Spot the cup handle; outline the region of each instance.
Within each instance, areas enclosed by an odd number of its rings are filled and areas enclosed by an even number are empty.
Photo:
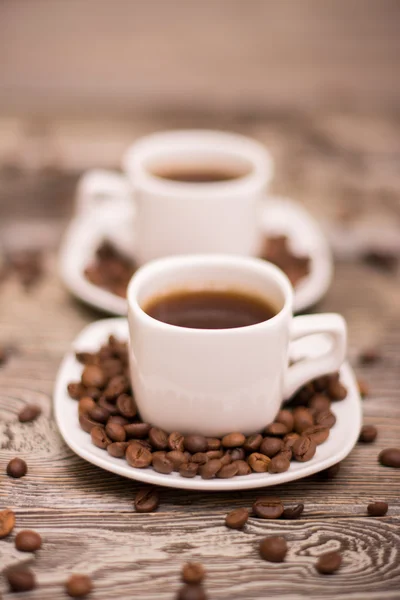
[[[344,318],[337,314],[331,313],[329,314],[322,314],[299,316],[294,318],[291,325],[290,338],[291,342],[300,338],[316,334],[325,334],[331,338],[331,346],[328,351],[318,356],[304,359],[288,367],[285,379],[284,388],[284,398],[288,399],[302,386],[312,380],[323,375],[337,371],[345,359],[347,342],[347,328]],[[290,355],[290,344],[289,346],[289,357]]]
[[[76,199],[75,204],[75,212],[77,216],[82,217],[91,216],[95,215],[97,209],[107,204],[111,203],[115,206],[117,202],[122,204],[131,206],[131,199],[132,193],[127,178],[123,175],[116,172],[98,169],[94,169],[86,172],[78,182]]]

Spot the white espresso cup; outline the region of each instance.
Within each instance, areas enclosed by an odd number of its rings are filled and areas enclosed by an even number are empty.
[[[198,255],[166,258],[151,262],[138,270],[129,284],[128,299],[130,346],[130,367],[134,393],[142,419],[169,432],[178,431],[184,434],[199,433],[208,436],[218,436],[237,431],[247,434],[257,432],[273,421],[283,401],[312,379],[338,370],[345,358],[346,346],[346,327],[344,319],[339,314],[321,314],[292,317],[293,290],[289,281],[283,272],[273,265],[255,258],[218,255]],[[175,292],[212,290],[239,291],[266,300],[276,311],[276,315],[268,320],[249,326],[227,329],[195,329],[166,324],[148,315],[143,309],[149,301]],[[307,358],[289,367],[290,345],[293,340],[321,332],[331,338],[330,350],[320,356]]]
[[[100,170],[90,171],[84,175],[78,186],[77,209],[80,214],[90,214],[94,219],[98,213],[106,224],[107,237],[124,253],[134,257],[140,265],[153,259],[170,255],[196,253],[219,253],[245,255],[256,255],[261,241],[260,205],[273,173],[273,161],[266,149],[257,142],[240,135],[208,130],[183,130],[152,134],[137,141],[127,151],[123,159],[124,175]],[[221,181],[198,182],[174,180],[171,174],[200,173],[204,171],[234,175]]]

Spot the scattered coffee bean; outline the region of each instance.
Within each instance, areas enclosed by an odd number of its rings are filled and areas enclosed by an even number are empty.
[[[217,438],[207,438],[207,442],[208,446],[207,445],[208,451],[215,451],[220,450],[221,446],[221,440]]]
[[[200,584],[204,580],[205,576],[205,570],[202,564],[197,562],[188,562],[183,566],[182,571],[182,581],[188,584]]]
[[[325,469],[318,474],[324,479],[334,479],[338,474],[340,470],[340,467],[341,463],[339,462],[326,469]]]
[[[79,422],[81,427],[85,432],[90,433],[93,427],[98,425],[98,423],[90,418],[86,413],[82,413],[78,415]]]
[[[15,513],[8,509],[0,511],[0,539],[7,537],[13,530],[15,525]]]
[[[184,445],[185,449],[193,454],[199,452],[206,452],[208,449],[208,444],[207,440],[204,436],[192,434],[185,437],[184,440]]]
[[[293,454],[292,449],[288,447],[284,446],[283,450],[279,452],[279,456],[287,458],[287,460],[291,461]]]
[[[267,436],[275,436],[282,437],[288,433],[289,431],[288,427],[285,425],[286,424],[273,422],[266,427],[264,431]]]
[[[119,411],[116,405],[109,401],[103,396],[101,396],[98,400],[98,405],[102,408],[107,410],[110,416],[114,417],[113,418],[117,417],[121,419],[123,419],[124,418],[120,416]]]
[[[271,536],[263,539],[260,543],[259,548],[260,556],[265,560],[271,562],[278,563],[283,562],[287,553],[287,543],[284,537],[280,536]]]
[[[378,458],[380,463],[384,466],[395,468],[400,468],[400,448],[388,448],[381,451]]]
[[[329,552],[324,554],[320,556],[316,564],[316,570],[321,574],[331,574],[335,572],[340,568],[342,561],[341,555],[337,552],[333,551],[334,552]]]
[[[94,445],[102,449],[106,449],[108,445],[112,443],[112,441],[107,435],[105,430],[103,426],[97,425],[92,428],[90,433],[92,442]]]
[[[199,472],[200,476],[204,479],[210,479],[214,478],[223,465],[220,459],[210,459],[206,464],[199,466]]]
[[[27,465],[25,461],[17,457],[9,462],[7,466],[7,475],[14,478],[20,478],[26,475],[27,471]]]
[[[239,447],[240,448],[232,448],[226,451],[226,454],[230,455],[232,461],[240,460],[244,460],[246,456],[246,454],[243,448]]]
[[[318,445],[322,444],[328,439],[329,435],[329,428],[320,425],[316,425],[306,429],[303,433],[303,435],[310,438],[312,440]]]
[[[336,422],[336,418],[334,414],[331,411],[327,410],[329,411],[318,412],[315,416],[315,425],[327,428],[329,429],[333,427]]]
[[[336,400],[343,400],[347,395],[347,391],[345,387],[338,380],[336,381],[332,380],[334,381],[330,381],[327,391],[330,398],[335,401]]]
[[[244,435],[241,433],[235,432],[224,436],[221,441],[223,446],[226,448],[237,448],[243,445],[246,439]]]
[[[231,478],[237,475],[238,469],[237,463],[238,462],[234,461],[229,464],[225,465],[224,464],[221,468],[217,473],[217,477],[220,478]]]
[[[197,584],[186,584],[179,590],[177,596],[177,600],[207,600],[206,594],[202,586]]]
[[[151,425],[144,423],[138,422],[140,423],[134,423],[126,424],[124,427],[128,438],[137,438],[141,439],[147,437],[151,428]]]
[[[76,359],[82,364],[86,365],[87,364],[95,364],[96,358],[96,357],[95,353],[85,352],[76,352],[75,355]]]
[[[172,432],[168,437],[168,447],[169,447],[171,451],[178,451],[183,452],[184,450],[184,436],[178,432]]]
[[[309,404],[310,412],[314,415],[320,412],[324,412],[330,410],[331,402],[327,396],[320,394],[313,396]]]
[[[92,581],[90,577],[86,575],[73,574],[68,580],[65,585],[67,593],[71,597],[75,598],[79,598],[87,596],[93,589],[93,585]]]
[[[248,463],[251,468],[254,472],[267,472],[269,463],[271,459],[265,455],[260,453],[254,452],[248,458]]]
[[[40,535],[36,532],[31,530],[22,530],[16,535],[15,540],[15,545],[18,550],[24,552],[34,552],[40,549],[42,544],[42,540]]]
[[[92,420],[98,422],[96,423],[106,424],[110,416],[110,413],[106,409],[101,407],[97,405],[94,406],[94,407],[90,409],[88,413],[88,417]]]
[[[296,440],[292,448],[294,460],[301,462],[305,462],[311,460],[315,454],[316,450],[316,444],[313,440],[306,436],[302,436],[297,440]]]
[[[284,448],[284,444],[283,440],[279,438],[269,437],[265,437],[260,445],[259,452],[271,458],[280,452]]]
[[[104,373],[100,367],[96,365],[86,365],[83,370],[81,378],[82,380],[82,384],[86,387],[90,387],[103,388],[106,384],[106,378]]]
[[[220,458],[221,459],[224,455],[224,453],[222,449],[218,450],[208,450],[206,453],[208,459]]]
[[[229,512],[225,519],[225,523],[228,528],[235,529],[242,529],[248,520],[249,516],[249,511],[245,508],[238,508]]]
[[[367,348],[363,350],[362,350],[359,356],[359,361],[361,364],[368,365],[373,364],[377,362],[382,359],[380,352],[377,348]]]
[[[366,382],[358,378],[357,383],[359,391],[359,392],[362,398],[364,398],[368,396],[369,392],[369,387],[366,383]]]
[[[181,465],[185,463],[186,462],[186,458],[183,452],[182,452],[178,450],[173,450],[169,452],[166,455],[168,459],[169,459],[173,466],[173,471],[178,471]]]
[[[253,511],[255,515],[261,518],[266,519],[276,519],[280,517],[284,511],[284,507],[280,499],[275,497],[263,497],[256,499],[253,505]]]
[[[284,446],[286,448],[287,448],[291,449],[296,441],[300,438],[300,434],[293,432],[292,432],[288,434],[283,438]]]
[[[108,437],[114,442],[124,442],[126,439],[126,432],[124,428],[125,427],[114,422],[112,422],[107,424],[105,430]]]
[[[116,400],[122,395],[127,393],[129,389],[130,385],[128,380],[125,375],[119,375],[112,377],[104,391],[104,396],[109,400]],[[133,412],[133,407],[131,401],[127,402],[126,410]]]
[[[85,395],[90,397],[95,400],[99,400],[102,395],[102,391],[98,388],[92,387],[87,387],[89,388],[85,388]]]
[[[79,401],[78,406],[78,410],[79,414],[88,414],[96,405],[96,403],[91,397],[87,396],[83,396]]]
[[[194,454],[193,454],[191,458],[192,462],[196,463],[197,464],[202,465],[208,462],[209,458],[206,452],[198,452]]]
[[[161,450],[166,450],[168,447],[168,436],[166,432],[159,428],[151,427],[149,434],[149,440],[154,449]]]
[[[34,575],[32,571],[26,567],[16,568],[13,568],[6,572],[6,578],[10,587],[11,591],[16,592],[24,592],[32,590],[36,587],[36,580]]]
[[[141,513],[150,512],[154,512],[158,508],[160,501],[160,497],[158,491],[154,488],[142,488],[137,494],[134,501],[134,505],[137,512]]]
[[[232,462],[232,457],[230,453],[228,451],[224,453],[220,460],[222,465],[226,465]]]
[[[190,462],[184,462],[179,468],[179,474],[183,477],[190,478],[194,477],[198,474],[199,466],[198,464]]]
[[[86,395],[86,390],[84,386],[81,383],[77,382],[78,383],[73,382],[68,384],[67,389],[69,396],[73,399],[79,400],[82,397]]]
[[[314,421],[312,413],[307,408],[299,407],[294,409],[293,413],[294,423],[293,427],[295,432],[301,434],[307,429],[314,425]]]
[[[235,461],[237,468],[237,474],[238,476],[242,476],[247,475],[251,473],[251,469],[249,465],[246,461],[242,460],[239,460]]]
[[[363,443],[370,443],[374,442],[377,436],[377,429],[375,426],[371,425],[364,425],[361,430],[359,438],[359,441]]]
[[[137,408],[133,397],[125,393],[123,393],[118,396],[116,404],[120,414],[124,417],[129,419],[135,417],[137,413]]]
[[[173,470],[173,465],[172,461],[169,460],[167,456],[154,456],[154,454],[153,453],[152,465],[154,470],[160,473],[165,474],[170,474]]]
[[[263,440],[263,438],[261,434],[253,434],[249,436],[248,436],[245,441],[243,447],[246,452],[254,452],[258,451]]]
[[[379,517],[383,516],[387,513],[388,509],[389,508],[388,503],[381,501],[375,501],[377,502],[370,503],[367,508],[367,511],[369,515],[375,517]]]
[[[294,426],[294,417],[291,411],[285,409],[281,409],[278,413],[275,419],[275,422],[283,423],[287,427],[288,431],[292,430]]]
[[[146,468],[151,465],[152,459],[152,453],[146,448],[142,445],[137,442],[131,442],[128,447],[125,454],[126,459],[129,465],[136,468]]]
[[[272,458],[268,466],[268,472],[273,474],[276,473],[281,473],[287,471],[290,467],[290,459],[288,459],[286,455],[278,454]]]
[[[31,422],[33,421],[40,416],[41,412],[42,412],[40,407],[36,405],[32,404],[28,404],[19,412],[18,417],[19,421],[22,423]]]
[[[304,508],[304,504],[301,503],[293,507],[289,507],[285,508],[281,516],[281,518],[289,520],[294,520],[300,518],[300,517],[303,512]]]
[[[107,451],[110,455],[111,456],[115,458],[124,458],[126,450],[129,444],[126,442],[113,442],[107,446]]]

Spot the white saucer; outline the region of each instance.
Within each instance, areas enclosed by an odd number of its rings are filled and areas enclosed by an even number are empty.
[[[186,489],[215,491],[220,490],[238,490],[273,486],[309,476],[339,462],[348,455],[357,441],[361,427],[362,415],[361,401],[355,376],[350,366],[346,363],[341,370],[341,378],[348,391],[347,399],[332,404],[332,409],[338,419],[327,441],[318,447],[315,457],[311,461],[304,463],[292,462],[289,471],[280,474],[258,473],[227,479],[202,480],[198,475],[192,479],[181,478],[176,472],[169,475],[159,474],[150,468],[146,469],[131,468],[124,459],[113,458],[104,450],[98,448],[92,444],[90,435],[81,429],[78,420],[78,402],[70,398],[67,392],[68,382],[79,380],[83,367],[75,358],[74,351],[79,350],[94,351],[113,334],[126,341],[128,334],[127,320],[114,318],[97,321],[86,327],[75,340],[72,351],[65,356],[57,376],[54,395],[54,405],[56,422],[64,440],[73,451],[87,461],[113,473],[150,484]],[[294,359],[296,360],[307,355],[319,354],[329,342],[323,335],[308,337],[296,343]]]
[[[126,216],[120,206],[117,219],[114,211],[112,218],[107,218],[110,214],[110,206],[106,203],[96,207],[96,215],[88,213],[75,217],[69,226],[61,246],[60,255],[60,272],[65,285],[75,296],[96,308],[112,314],[124,316],[128,313],[126,300],[89,282],[84,275],[84,270],[94,259],[97,248],[104,239],[126,238],[125,226]],[[297,254],[310,256],[310,273],[298,282],[295,290],[294,303],[294,312],[301,312],[313,305],[325,294],[331,282],[333,274],[333,262],[328,244],[319,226],[306,210],[293,201],[281,198],[267,198],[262,216],[263,229],[267,235],[288,235],[290,248]],[[126,240],[121,240],[126,247]]]

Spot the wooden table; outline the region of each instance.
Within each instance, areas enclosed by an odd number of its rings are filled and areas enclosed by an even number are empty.
[[[206,584],[210,599],[319,598],[400,599],[400,471],[379,466],[377,456],[382,448],[400,445],[400,321],[399,316],[400,290],[398,273],[374,268],[359,258],[360,249],[350,243],[337,262],[335,281],[317,311],[340,311],[349,324],[349,359],[356,365],[359,350],[377,343],[383,359],[374,366],[355,368],[371,389],[364,403],[364,421],[378,426],[379,436],[373,445],[358,445],[344,462],[337,478],[326,482],[314,477],[267,490],[281,497],[287,505],[303,501],[306,509],[300,520],[267,522],[251,518],[243,532],[227,530],[223,523],[226,513],[234,507],[250,506],[260,491],[209,494],[163,489],[160,508],[155,514],[135,514],[132,500],[140,485],[101,470],[76,457],[61,440],[52,416],[52,391],[57,367],[78,331],[100,315],[76,302],[66,291],[57,277],[56,248],[60,231],[66,225],[78,171],[68,163],[68,156],[79,162],[80,141],[86,132],[76,133],[76,151],[64,152],[59,138],[56,162],[32,165],[36,170],[23,170],[27,162],[30,128],[15,153],[0,167],[0,234],[8,250],[32,244],[45,250],[45,277],[27,294],[13,275],[0,286],[0,343],[16,346],[12,357],[0,370],[0,508],[13,507],[17,516],[16,530],[31,528],[39,531],[45,542],[36,557],[16,551],[12,536],[0,542],[0,567],[29,563],[38,577],[39,589],[23,596],[11,596],[0,576],[0,592],[6,600],[15,597],[49,600],[64,598],[63,584],[71,572],[90,573],[95,583],[94,599],[173,599],[178,588],[182,563],[191,560],[202,561],[208,572]],[[376,245],[390,239],[399,226],[399,120],[378,115],[330,114],[261,114],[257,120],[248,117],[223,117],[215,124],[251,134],[268,143],[277,158],[276,191],[300,198],[326,226],[334,243],[338,232],[349,242],[361,221],[372,223],[375,236],[365,236]],[[290,548],[286,563],[275,565],[258,559],[257,544],[263,536],[276,533],[286,535]],[[147,130],[189,123],[187,118],[165,117],[115,125],[115,150],[129,131],[133,136]],[[319,576],[313,567],[319,554],[339,548],[345,557],[341,570],[331,577]],[[15,416],[27,401],[41,404],[44,413],[35,424],[19,424]],[[26,459],[30,471],[20,481],[7,478],[5,466],[14,455]],[[366,517],[366,505],[377,498],[390,502],[387,517],[377,519]],[[36,160],[53,155],[47,151],[51,141],[46,133],[37,149]],[[82,155],[82,165],[96,164],[96,154],[90,154],[90,139]],[[214,124],[211,117],[193,116],[190,125]],[[105,156],[110,165],[116,164],[119,151]],[[92,146],[100,155],[98,134]],[[12,139],[12,123],[7,130]],[[102,149],[110,152],[110,143]]]

